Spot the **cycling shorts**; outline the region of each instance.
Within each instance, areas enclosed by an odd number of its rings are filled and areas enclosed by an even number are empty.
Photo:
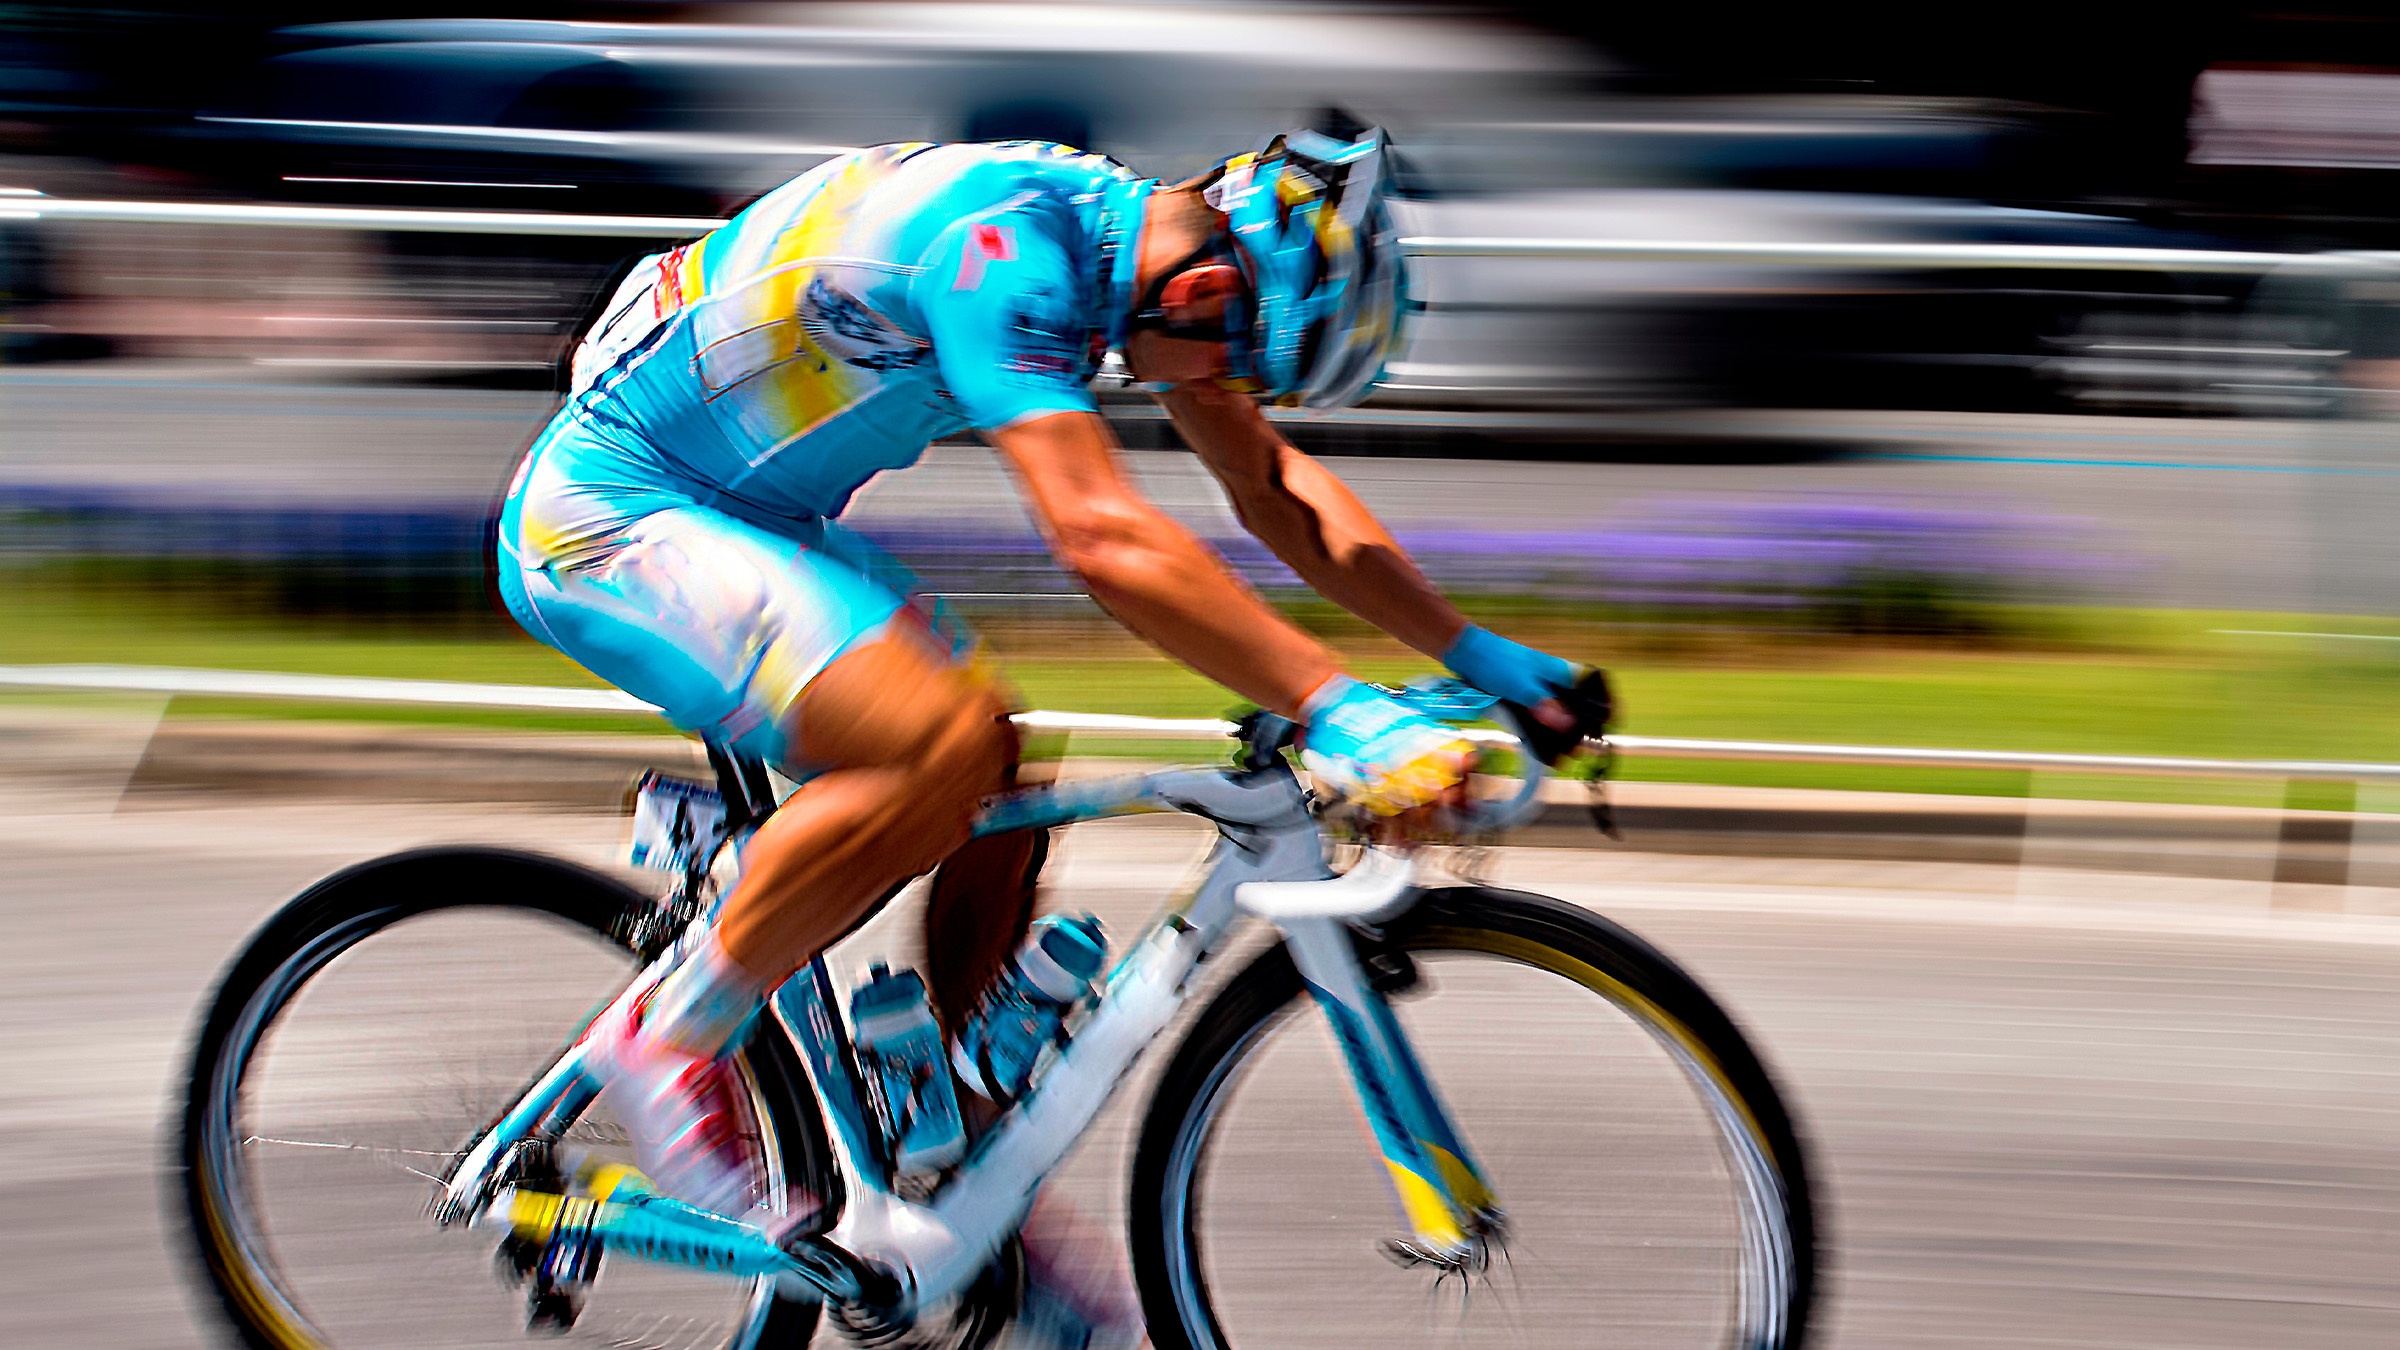
[[[610,474],[602,467],[621,459],[617,448],[569,406],[536,441],[503,508],[498,541],[498,589],[507,609],[527,630],[609,683],[661,708],[676,727],[772,763],[797,779],[812,772],[790,741],[790,709],[815,676],[846,651],[883,635],[896,620],[924,623],[957,656],[964,656],[972,641],[929,601],[911,602],[916,586],[907,570],[866,540],[822,518],[782,519],[729,511],[699,490],[640,473]],[[541,471],[559,462],[575,466],[571,476]]]

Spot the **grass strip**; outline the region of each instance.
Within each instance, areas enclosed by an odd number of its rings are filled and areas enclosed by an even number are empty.
[[[1530,637],[1610,665],[1621,689],[1625,730],[1661,736],[2245,759],[2283,758],[2400,761],[2400,643],[2278,636],[2282,634],[2400,632],[2393,623],[2338,616],[2138,610],[2073,610],[2053,626],[2076,637],[2044,648],[1719,642],[1699,653],[1663,650],[1653,638],[1555,615],[1523,619]],[[0,587],[0,663],[98,662],[585,687],[600,683],[554,651],[496,625],[445,632],[349,625],[321,626],[218,613],[145,594],[41,585]],[[1028,707],[1181,717],[1225,715],[1241,701],[1219,686],[1102,629],[995,628],[999,665]],[[2224,800],[2225,785],[2045,773],[1629,758],[1623,776],[1658,781],[2122,800]],[[175,701],[174,717],[264,717],[369,723],[657,733],[656,718],[192,697]],[[1430,661],[1338,631],[1361,675],[1397,681],[1427,672]],[[1075,754],[1214,758],[1216,747],[1079,737]]]

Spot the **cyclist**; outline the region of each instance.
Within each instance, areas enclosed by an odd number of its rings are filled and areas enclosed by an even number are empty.
[[[1138,178],[1110,159],[1049,143],[885,145],[833,160],[768,194],[710,236],[638,263],[574,355],[570,399],[529,450],[503,509],[499,582],[507,608],[530,631],[691,731],[761,756],[807,784],[746,845],[742,881],[680,960],[643,976],[586,1034],[644,1166],[671,1194],[734,1214],[750,1203],[751,1144],[719,1059],[777,983],[863,919],[901,883],[938,865],[927,919],[928,979],[948,1034],[970,1034],[974,1005],[1030,922],[1038,836],[965,841],[978,800],[1010,782],[1018,749],[1001,694],[952,627],[885,558],[832,522],[866,479],[912,463],[933,439],[972,429],[1001,453],[1058,559],[1115,618],[1180,661],[1303,725],[1303,756],[1321,780],[1386,815],[1430,804],[1468,771],[1468,743],[1343,673],[1334,653],[1272,611],[1201,541],[1134,490],[1087,384],[1110,351],[1153,391],[1250,530],[1318,591],[1478,686],[1571,726],[1552,697],[1576,678],[1570,664],[1467,623],[1342,483],[1276,433],[1258,403],[1340,408],[1370,389],[1397,340],[1403,276],[1383,191],[1382,133],[1347,141],[1297,130],[1175,186]]]

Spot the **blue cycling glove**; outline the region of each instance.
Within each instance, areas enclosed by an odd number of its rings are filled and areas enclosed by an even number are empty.
[[[1390,816],[1433,802],[1447,789],[1465,779],[1474,747],[1454,730],[1417,713],[1374,687],[1343,676],[1334,676],[1310,697],[1303,709],[1302,760],[1317,778],[1376,814]]]
[[[1569,662],[1498,635],[1478,625],[1470,624],[1440,657],[1446,667],[1465,682],[1509,702],[1529,707],[1564,692],[1576,684],[1577,668]]]

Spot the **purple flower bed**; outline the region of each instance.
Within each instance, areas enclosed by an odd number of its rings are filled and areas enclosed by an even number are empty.
[[[1635,504],[1609,522],[1582,529],[1415,529],[1398,532],[1402,543],[1440,583],[1464,593],[1598,605],[1643,618],[1742,621],[1869,631],[1961,631],[1983,623],[1976,610],[1993,602],[2074,597],[2127,570],[2121,560],[2094,546],[2089,528],[2069,519],[1901,502],[1803,499],[1664,499]],[[907,562],[932,591],[1072,591],[1036,536],[1002,530],[874,530],[871,537]],[[1238,573],[1270,594],[1301,591],[1299,579],[1254,539],[1239,535],[1212,541]]]
[[[1996,601],[2071,598],[2126,570],[2123,561],[2093,546],[2089,528],[2069,519],[1899,502],[1789,498],[1781,499],[1665,499],[1636,504],[1608,523],[1586,530],[1502,533],[1485,530],[1415,531],[1403,540],[1430,570],[1457,589],[1584,601],[1661,617],[1739,617],[1873,631],[1956,631],[1983,623],[1976,610]]]
[[[2091,527],[2070,519],[1904,501],[1792,497],[1660,498],[1634,502],[1587,528],[1418,528],[1399,531],[1400,540],[1436,580],[1459,593],[1599,607],[1627,618],[1667,622],[1739,623],[1867,633],[1970,632],[1989,628],[1991,602],[2077,597],[2126,573],[2124,560],[2097,546]],[[145,560],[179,570],[210,565],[288,571],[318,603],[337,605],[352,590],[424,589],[430,603],[482,610],[487,524],[475,511],[208,509],[128,499],[89,500],[20,489],[0,496],[0,556]],[[1039,535],[1022,528],[925,522],[860,531],[914,572],[922,589],[948,594],[1069,594],[1080,588],[1055,565]],[[1298,595],[1300,581],[1256,540],[1238,534],[1213,541],[1237,572],[1271,595]]]

